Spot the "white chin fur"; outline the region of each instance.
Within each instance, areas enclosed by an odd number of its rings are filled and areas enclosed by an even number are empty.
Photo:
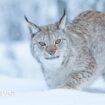
[[[50,70],[55,70],[59,68],[59,66],[60,68],[63,60],[63,57],[60,56],[56,57],[58,56],[54,57],[50,58],[52,57],[50,57],[46,59],[47,58],[40,58],[40,60],[44,68]]]
[[[46,60],[52,60],[59,59],[59,56],[54,56],[50,57],[45,57]]]

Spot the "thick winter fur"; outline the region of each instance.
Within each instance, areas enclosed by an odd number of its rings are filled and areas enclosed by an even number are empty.
[[[66,16],[64,12],[64,14],[60,20],[60,21],[54,24],[52,24],[44,26],[38,26],[31,22],[26,18],[26,20],[28,23],[31,34],[31,48],[33,56],[40,62],[46,81],[50,89],[51,88],[56,88],[60,87],[64,88],[83,89],[87,87],[91,83],[100,75],[104,72],[105,64],[105,14],[101,12],[95,11],[85,11],[78,15],[72,22],[73,23],[67,23],[66,25]]]

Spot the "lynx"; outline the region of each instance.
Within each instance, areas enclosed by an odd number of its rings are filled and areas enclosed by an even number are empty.
[[[66,15],[65,10],[63,14],[63,15],[59,21],[53,24],[49,24],[44,26],[39,26],[35,24],[30,21],[25,17],[26,20],[31,34],[31,49],[33,57],[41,64],[42,70],[47,84],[49,88],[61,88],[80,89],[85,89],[102,74],[104,74],[105,62],[105,14],[101,12],[95,11],[85,11],[81,13],[70,23],[68,23],[66,19]]]

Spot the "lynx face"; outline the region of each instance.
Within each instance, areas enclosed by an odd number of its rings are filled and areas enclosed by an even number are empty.
[[[64,56],[65,56],[65,51],[67,54],[67,37],[65,31],[65,22],[66,20],[65,11],[59,22],[55,24],[51,24],[46,26],[42,26],[40,27],[29,21],[28,20],[25,16],[25,18],[28,23],[30,32],[31,32],[31,42],[32,50],[32,54],[39,59],[52,60],[59,59]]]
[[[38,58],[39,55],[39,58],[42,58],[48,60],[60,59],[58,58],[63,57],[65,52],[67,48],[67,41],[65,36],[65,32],[62,30],[56,29],[56,30],[54,29],[53,31],[53,25],[52,27],[48,26],[45,26],[47,27],[43,27],[45,28],[40,30],[43,30],[39,32],[32,38],[32,43],[31,43],[33,47],[34,56],[35,54]]]

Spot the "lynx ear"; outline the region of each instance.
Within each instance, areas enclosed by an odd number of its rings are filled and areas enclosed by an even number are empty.
[[[65,29],[66,23],[66,12],[65,9],[63,15],[59,21],[58,25],[59,29]]]
[[[41,31],[40,27],[33,23],[28,20],[26,16],[24,16],[25,19],[28,24],[28,25],[30,32],[32,35],[40,31]]]

